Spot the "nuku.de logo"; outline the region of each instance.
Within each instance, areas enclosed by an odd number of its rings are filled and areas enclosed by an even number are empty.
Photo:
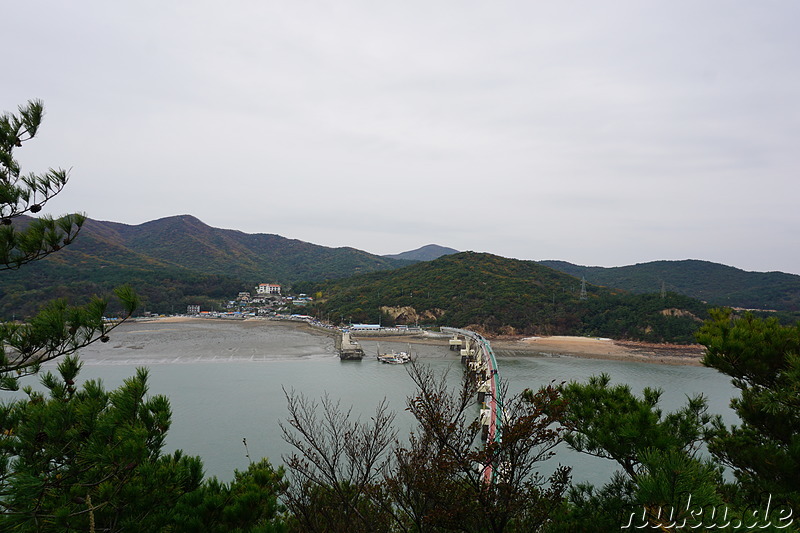
[[[626,522],[620,529],[664,529],[681,529],[685,528],[707,530],[718,528],[728,528],[750,530],[754,528],[762,528],[773,527],[779,529],[787,528],[794,523],[794,511],[788,503],[774,500],[771,494],[763,494],[755,504],[748,505],[741,513],[732,511],[727,505],[692,505],[692,493],[678,498],[676,505],[660,506],[642,505],[629,513]]]

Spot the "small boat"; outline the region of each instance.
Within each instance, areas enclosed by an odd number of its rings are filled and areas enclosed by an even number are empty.
[[[411,356],[406,352],[393,352],[391,353],[378,355],[377,359],[383,363],[392,364],[403,364],[407,363],[411,361]]]
[[[403,351],[399,352],[392,351],[388,353],[380,353],[380,347],[378,346],[377,360],[383,363],[392,364],[404,364],[410,362],[412,359],[410,352]]]

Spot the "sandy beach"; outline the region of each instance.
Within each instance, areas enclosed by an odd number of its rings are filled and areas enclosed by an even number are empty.
[[[655,344],[590,337],[558,336],[539,337],[487,337],[497,357],[512,356],[542,356],[565,355],[586,358],[643,362],[657,364],[701,366],[701,360],[705,348],[700,345],[683,345]],[[399,341],[424,344],[447,344],[450,337],[422,336],[417,335],[384,337],[369,335],[369,340]],[[179,323],[200,320],[223,320],[191,317],[163,317],[155,320]],[[302,322],[282,321],[269,321],[270,323],[309,329],[309,331],[320,331]],[[263,319],[250,319],[245,321],[250,327],[265,323]]]
[[[660,364],[700,366],[705,347],[698,345],[682,345],[654,344],[598,338],[561,336],[533,337],[517,339],[489,339],[496,354],[501,355],[568,355],[585,358],[633,361]]]

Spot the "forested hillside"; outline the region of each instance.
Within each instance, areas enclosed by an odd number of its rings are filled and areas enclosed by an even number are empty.
[[[351,248],[329,248],[275,235],[256,234],[213,228],[190,216],[174,216],[135,226],[88,219],[75,241],[60,253],[31,265],[24,273],[9,271],[0,281],[0,314],[4,319],[30,315],[45,299],[64,296],[77,301],[127,282],[134,287],[142,299],[143,309],[164,313],[183,312],[188,304],[200,304],[208,308],[262,282],[289,284],[297,280],[337,278],[363,272],[394,268],[409,262],[384,258]]]
[[[223,301],[262,282],[276,282],[300,292],[324,294],[315,311],[334,321],[376,321],[471,326],[494,333],[602,335],[619,338],[690,342],[694,330],[705,315],[704,300],[710,305],[793,310],[800,299],[800,276],[778,273],[754,273],[703,261],[664,261],[616,268],[584,267],[556,261],[522,261],[471,252],[444,255],[432,261],[416,262],[377,256],[351,248],[329,248],[270,234],[252,234],[210,227],[192,216],[174,216],[134,226],[111,222],[87,220],[76,241],[60,253],[31,265],[25,276],[11,270],[0,282],[0,318],[28,317],[45,299],[64,296],[76,302],[124,283],[131,284],[142,297],[142,309],[160,313],[183,312],[188,304],[199,304],[205,309],[216,308]],[[581,276],[588,280],[586,300],[580,298]],[[428,247],[414,252],[438,252],[450,250]]]
[[[667,290],[702,300],[714,305],[752,309],[759,309],[795,312],[800,311],[800,276],[779,272],[750,272],[724,265],[701,260],[684,260],[680,261],[658,261],[627,266],[610,268],[581,266],[562,261],[540,261],[539,263],[579,278],[584,277],[593,284],[619,288],[636,293],[659,293],[663,285]]]
[[[578,279],[532,261],[522,261],[481,253],[463,252],[389,272],[381,272],[321,283],[298,283],[297,289],[320,297],[313,312],[335,322],[359,321],[407,324],[419,323],[473,328],[488,333],[539,335],[566,334],[593,335],[654,341],[693,342],[693,332],[707,315],[706,305],[694,299],[672,293],[663,298],[659,295],[638,295],[591,285],[586,286],[586,299],[581,299],[581,283]]]
[[[162,261],[207,274],[232,276],[250,283],[273,282],[285,284],[300,280],[335,278],[349,276],[355,273],[395,268],[409,263],[386,258],[348,247],[330,248],[272,234],[248,234],[240,231],[214,228],[189,215],[163,218],[136,226],[94,221],[92,227],[101,226],[104,230],[113,231],[121,242],[131,250]]]

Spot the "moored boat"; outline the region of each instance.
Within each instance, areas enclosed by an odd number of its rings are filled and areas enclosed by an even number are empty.
[[[393,350],[388,353],[380,353],[380,347],[378,344],[378,349],[377,360],[383,363],[392,364],[403,364],[411,362],[412,358],[410,352],[403,351],[397,352]]]

